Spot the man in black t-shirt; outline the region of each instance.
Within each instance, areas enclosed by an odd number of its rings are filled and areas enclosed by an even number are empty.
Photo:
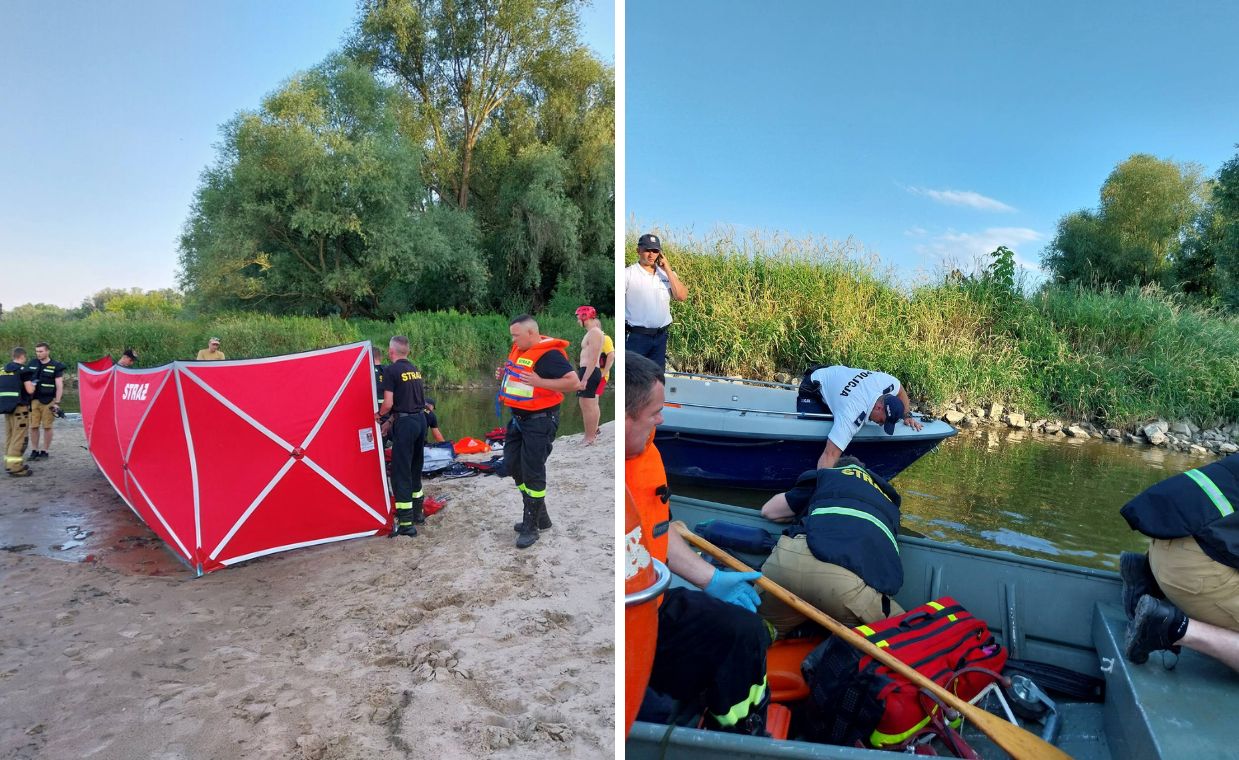
[[[506,362],[495,374],[502,384],[498,396],[513,413],[505,435],[504,462],[522,495],[523,505],[522,521],[513,526],[519,535],[515,545],[519,548],[526,548],[538,540],[538,531],[549,529],[551,524],[545,501],[547,491],[545,463],[550,454],[559,422],[559,408],[564,393],[578,389],[578,379],[565,351],[568,345],[566,340],[541,335],[536,321],[529,315],[520,315],[511,321],[509,330],[513,343]]]
[[[424,523],[423,507],[422,472],[424,454],[423,441],[425,434],[425,396],[422,376],[418,368],[408,360],[409,342],[406,336],[395,336],[389,340],[388,355],[392,362],[383,368],[383,402],[379,409],[380,419],[389,414],[393,417],[391,433],[393,443],[392,460],[392,489],[396,504],[396,513],[393,535],[417,536],[416,524]]]
[[[440,443],[445,442],[445,438],[439,428],[439,423],[435,411],[435,400],[432,398],[426,398],[426,405],[427,429],[433,442]]]

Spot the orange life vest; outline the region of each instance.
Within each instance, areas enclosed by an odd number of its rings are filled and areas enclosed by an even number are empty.
[[[669,491],[666,474],[660,454],[655,446],[652,434],[643,452],[634,458],[625,460],[625,483],[638,511],[643,535],[647,537],[647,547],[653,558],[665,563],[667,559],[668,534],[670,517],[669,504]]]
[[[514,372],[518,369],[532,371],[537,361],[547,352],[557,350],[567,359],[566,347],[570,344],[565,340],[541,335],[540,341],[529,349],[521,351],[514,342],[505,364],[499,396],[508,407],[529,411],[536,411],[552,407],[562,402],[563,394],[543,388],[535,387],[521,381]]]
[[[625,699],[626,732],[630,730],[644,696],[650,675],[657,645],[658,611],[662,596],[640,603],[625,601],[625,646],[626,650]],[[650,554],[648,537],[641,528],[640,516],[630,493],[626,492],[625,563],[625,594],[629,596],[648,590],[657,583],[657,572]]]

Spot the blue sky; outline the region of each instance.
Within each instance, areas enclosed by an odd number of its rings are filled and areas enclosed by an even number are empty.
[[[1018,260],[1035,266],[1061,215],[1097,205],[1099,188],[1117,163],[1137,152],[1202,165],[1210,176],[1239,150],[1239,60],[1235,44],[1239,4],[1223,2],[1036,2],[1014,3],[894,1],[878,3],[627,0],[626,7],[626,212],[629,225],[703,237],[720,228],[842,240],[850,237],[907,280],[940,273],[944,262],[969,265],[1002,243],[1016,251]]]
[[[103,287],[174,288],[178,239],[202,170],[214,161],[219,127],[241,110],[256,110],[262,98],[295,73],[314,66],[339,47],[356,14],[353,0],[262,0],[55,2],[17,1],[0,6],[0,230],[0,303],[7,307],[37,301],[72,307]],[[614,62],[614,4],[596,0],[583,15],[583,40],[608,62]]]

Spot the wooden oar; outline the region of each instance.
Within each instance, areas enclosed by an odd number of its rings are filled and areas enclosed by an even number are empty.
[[[824,627],[850,645],[877,660],[919,686],[934,694],[937,698],[969,720],[1015,760],[1032,760],[1055,759],[1070,760],[1070,756],[1032,733],[967,702],[881,648],[877,647],[851,628],[843,625],[768,578],[762,577],[756,584]],[[753,571],[747,565],[691,531],[682,521],[676,521],[673,526],[686,541],[737,571],[746,572]]]

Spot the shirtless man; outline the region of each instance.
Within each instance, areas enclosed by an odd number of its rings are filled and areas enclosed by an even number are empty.
[[[599,397],[602,391],[603,373],[600,363],[604,335],[594,307],[586,305],[578,308],[576,314],[579,323],[586,331],[582,341],[578,370],[578,389],[576,393],[579,400],[584,426],[584,445],[592,445],[597,437],[600,418]]]

